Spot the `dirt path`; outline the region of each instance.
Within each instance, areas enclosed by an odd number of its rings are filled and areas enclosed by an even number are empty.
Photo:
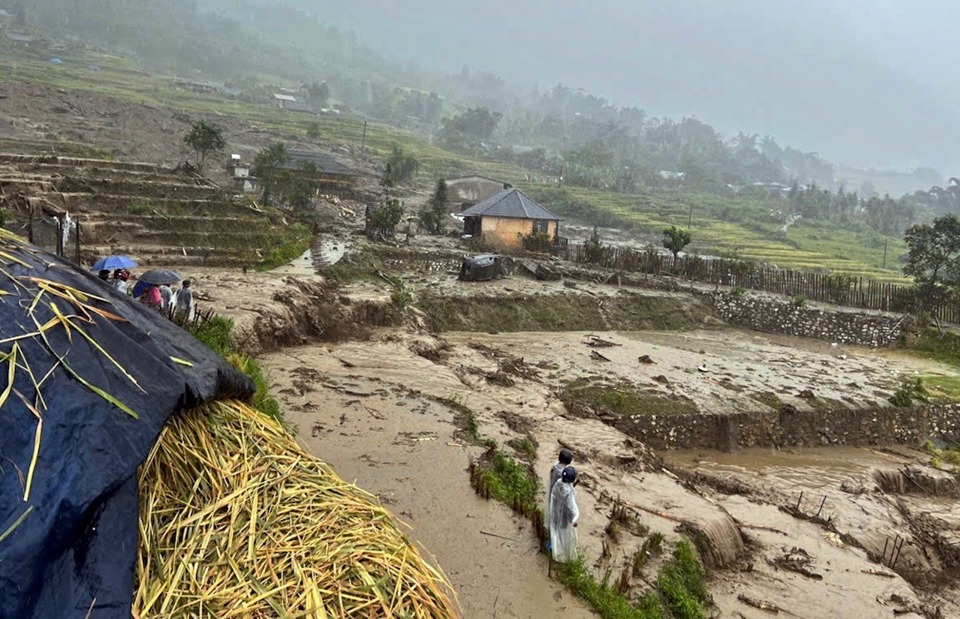
[[[393,364],[376,346],[350,345],[331,351],[324,347],[299,348],[268,355],[263,359],[271,374],[271,381],[287,412],[287,419],[299,427],[301,442],[313,453],[333,465],[341,476],[376,494],[399,518],[411,525],[411,535],[441,565],[456,588],[465,618],[485,617],[524,618],[541,616],[592,617],[591,612],[547,576],[547,564],[526,524],[500,504],[478,498],[470,486],[466,470],[470,455],[477,456],[481,449],[462,445],[456,437],[452,411],[408,390],[428,371],[436,390],[456,390],[460,384],[455,375],[436,371],[427,360],[414,356]]]

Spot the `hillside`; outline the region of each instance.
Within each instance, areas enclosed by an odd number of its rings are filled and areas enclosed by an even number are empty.
[[[0,45],[0,72],[8,78],[0,86],[0,122],[11,129],[7,135],[18,140],[79,143],[103,155],[174,164],[188,155],[179,142],[192,120],[203,118],[224,126],[230,150],[248,157],[271,142],[284,141],[334,150],[353,157],[357,165],[373,172],[376,161],[397,143],[420,160],[422,166],[416,181],[424,191],[438,178],[470,172],[507,180],[544,197],[546,205],[565,219],[587,224],[614,225],[632,228],[641,238],[656,239],[663,225],[685,225],[692,212],[693,249],[701,253],[737,255],[786,267],[827,268],[837,272],[892,279],[901,277],[893,267],[904,250],[900,241],[868,230],[840,230],[828,222],[802,221],[790,227],[782,239],[775,214],[779,201],[763,198],[740,198],[662,190],[627,195],[572,187],[559,195],[552,185],[528,180],[530,172],[512,164],[482,160],[447,151],[412,132],[373,122],[367,124],[364,155],[359,154],[365,122],[349,114],[318,116],[291,113],[260,104],[214,94],[200,94],[172,88],[170,76],[151,74],[133,61],[80,46],[58,50],[62,64],[52,64],[35,51],[28,55],[6,43]],[[321,137],[315,141],[306,138],[307,127],[315,123]],[[889,244],[886,270],[882,269],[884,242]],[[4,150],[16,150],[16,144],[0,144]]]

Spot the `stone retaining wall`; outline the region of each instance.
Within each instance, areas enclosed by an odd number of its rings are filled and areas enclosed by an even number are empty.
[[[863,312],[831,310],[809,307],[789,301],[752,295],[721,292],[706,295],[721,318],[733,325],[757,331],[815,338],[832,342],[874,347],[884,347],[892,345],[900,340],[906,322],[903,317],[869,314]]]
[[[620,417],[610,424],[656,449],[680,449],[697,448],[730,450],[740,447],[769,447],[854,446],[889,444],[919,445],[929,439],[939,439],[952,444],[960,443],[960,404],[898,408],[893,407],[873,410],[823,409],[803,412],[789,406],[777,411],[728,414],[704,414]]]

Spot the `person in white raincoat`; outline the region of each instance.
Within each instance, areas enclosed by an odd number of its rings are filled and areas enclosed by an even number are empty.
[[[551,497],[553,488],[555,484],[561,477],[564,468],[571,465],[573,459],[573,455],[571,451],[567,449],[563,449],[559,452],[558,461],[551,468],[549,475],[549,481],[546,490],[546,508],[544,513],[548,521],[551,510]]]
[[[577,559],[577,534],[576,530],[579,520],[579,509],[576,502],[575,490],[573,483],[576,479],[577,473],[573,467],[566,467],[563,471],[560,479],[553,487],[551,494],[551,508],[549,519],[552,555],[554,560],[564,563],[573,561]]]

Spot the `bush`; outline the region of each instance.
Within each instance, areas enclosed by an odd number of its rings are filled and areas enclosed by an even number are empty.
[[[240,371],[246,374],[253,380],[256,390],[252,399],[252,406],[268,417],[286,426],[279,404],[269,393],[269,382],[259,363],[255,359],[235,350],[232,340],[232,331],[234,324],[231,319],[220,316],[213,316],[209,319],[188,327],[188,331],[209,348],[224,358]]]
[[[546,253],[550,251],[554,245],[553,241],[548,233],[534,231],[527,235],[519,235],[523,249],[530,252],[541,253]]]

